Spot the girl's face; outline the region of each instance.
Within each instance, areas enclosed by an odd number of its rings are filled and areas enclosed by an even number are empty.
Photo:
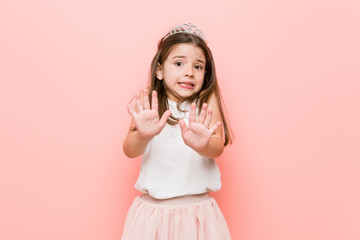
[[[206,59],[201,49],[190,43],[182,43],[174,46],[170,52],[169,56],[166,59],[162,65],[158,64],[156,75],[159,80],[163,80],[167,90],[167,95],[170,100],[175,101],[180,100],[175,96],[179,96],[183,98],[189,97],[194,94],[200,91],[204,81],[205,71]]]

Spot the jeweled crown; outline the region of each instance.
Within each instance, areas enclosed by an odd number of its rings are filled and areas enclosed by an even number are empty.
[[[173,35],[179,33],[184,32],[196,35],[203,39],[204,41],[206,40],[205,36],[200,29],[196,28],[198,27],[190,23],[186,24],[184,24],[180,26],[178,26],[170,30],[169,34],[164,37],[163,40],[163,41],[168,37],[171,35]]]

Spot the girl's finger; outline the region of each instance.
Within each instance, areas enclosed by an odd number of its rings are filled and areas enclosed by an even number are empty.
[[[213,127],[209,129],[211,136],[221,125],[221,121],[218,121]]]
[[[138,93],[136,97],[137,107],[139,112],[143,110],[143,106],[141,97],[141,93]]]
[[[137,113],[136,113],[134,109],[131,105],[132,104],[128,104],[127,107],[127,109],[129,113],[130,114],[134,117],[135,117]]]
[[[204,123],[205,127],[209,128],[212,117],[212,114],[213,112],[211,108],[208,108],[206,117]]]
[[[131,103],[135,100],[133,99],[136,99],[136,96],[135,94],[129,102],[129,104],[133,104]]]
[[[205,102],[202,107],[201,111],[199,115],[198,121],[196,122],[203,124],[205,119],[206,119],[207,105]]]
[[[158,104],[157,93],[154,89],[152,92],[152,96],[151,109],[154,110],[158,111]]]
[[[147,89],[144,89],[143,93],[144,99],[144,109],[146,110],[150,110],[150,107],[148,94]]]
[[[168,111],[165,111],[160,120],[161,127],[162,125],[163,127],[166,123],[171,114],[171,110],[166,110]]]
[[[190,123],[195,122],[196,122],[196,104],[194,103],[192,103],[190,108],[189,123],[190,126]]]
[[[186,134],[187,128],[186,124],[183,119],[180,119],[179,122],[180,127],[182,135],[184,136],[185,132]]]

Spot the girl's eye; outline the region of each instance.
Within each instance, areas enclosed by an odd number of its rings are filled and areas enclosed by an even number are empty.
[[[196,65],[195,68],[199,70],[203,69],[202,66],[198,65]]]
[[[176,64],[175,62],[176,66],[182,66],[182,62],[176,62]]]

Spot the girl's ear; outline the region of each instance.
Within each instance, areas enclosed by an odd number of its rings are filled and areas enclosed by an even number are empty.
[[[163,80],[163,71],[161,66],[158,62],[158,64],[156,72],[156,76],[159,80]]]

